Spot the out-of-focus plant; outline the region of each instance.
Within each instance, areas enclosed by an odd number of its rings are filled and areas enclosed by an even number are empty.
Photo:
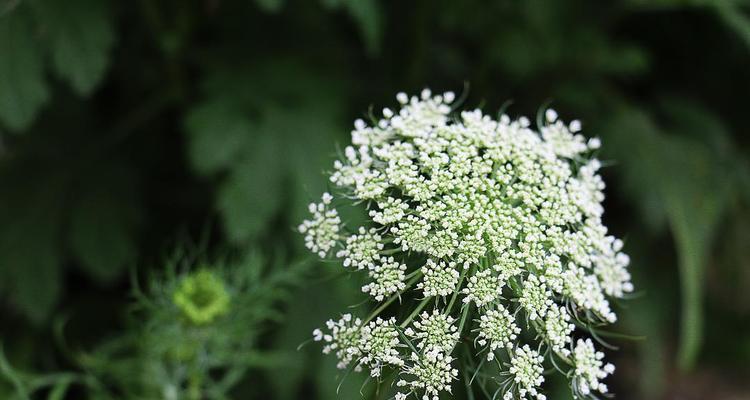
[[[216,206],[231,244],[246,245],[263,234],[284,203],[277,199],[286,197],[298,204],[306,203],[309,190],[318,190],[311,165],[323,165],[329,154],[318,146],[338,131],[335,123],[344,103],[340,94],[343,81],[331,81],[332,73],[316,75],[311,69],[302,74],[295,67],[300,61],[274,57],[273,62],[237,64],[219,49],[211,49],[212,55],[200,67],[208,71],[192,90],[200,100],[186,105],[185,82],[178,80],[183,71],[175,65],[180,58],[191,27],[182,21],[205,11],[201,6],[184,4],[176,11],[145,1],[130,9],[105,1],[73,0],[64,4],[48,0],[30,0],[0,5],[0,133],[4,138],[0,145],[0,221],[0,288],[15,308],[37,324],[46,322],[63,293],[64,266],[73,264],[101,286],[111,285],[138,256],[141,223],[147,211],[143,193],[145,160],[136,166],[121,144],[144,129],[145,124],[178,106],[184,106],[185,153],[196,179],[216,184]],[[106,121],[101,121],[94,110],[85,106],[106,78],[115,55],[112,49],[118,43],[116,18],[134,13],[138,29],[151,34],[172,78],[138,96],[114,100],[132,101],[127,110]],[[362,40],[373,53],[377,52],[381,35],[381,6],[375,1],[327,1],[317,5],[323,12],[345,11],[344,19],[352,18],[361,29]],[[243,12],[275,14],[283,9],[284,1],[251,2]],[[71,134],[59,135],[58,127],[74,120]],[[123,84],[130,87],[135,79],[152,80],[145,76],[130,75]],[[183,17],[172,22],[167,16],[175,13]],[[33,259],[27,254],[44,254]]]
[[[583,139],[580,122],[562,123],[553,109],[546,110],[533,131],[525,116],[512,121],[505,113],[496,120],[478,110],[452,114],[455,97],[452,92],[434,96],[425,88],[420,97],[398,94],[399,110],[383,109],[383,119],[373,119],[371,126],[357,119],[352,135],[352,145],[345,148],[343,158],[335,163],[330,179],[341,193],[334,197],[325,192],[321,202],[309,204],[312,217],[299,226],[309,250],[323,258],[334,255],[343,260],[343,267],[367,271],[370,281],[361,288],[379,304],[370,314],[361,318],[348,313],[314,332],[314,340],[324,343],[323,353],[335,353],[340,369],[368,370],[372,378],[396,380],[396,400],[412,397],[438,400],[443,392],[453,393],[454,381],[462,380],[466,396],[473,399],[475,387],[489,398],[546,400],[542,386],[545,368],[557,370],[569,380],[574,398],[596,398],[609,390],[602,380],[615,371],[591,341],[600,337],[601,328],[618,320],[609,303],[633,291],[622,241],[610,235],[601,220],[604,183],[597,173],[602,164],[592,155],[601,145],[599,138]],[[366,205],[371,221],[357,229],[342,224],[336,204],[344,201]]]
[[[0,120],[9,130],[21,132],[30,127],[42,107],[49,102],[51,96],[48,82],[45,75],[48,70],[64,81],[80,96],[89,96],[102,80],[109,66],[109,53],[115,41],[114,32],[109,3],[91,0],[76,0],[63,5],[59,2],[43,0],[15,2],[9,10],[3,10],[0,19]],[[48,57],[52,60],[48,66],[44,59]]]
[[[93,351],[75,355],[82,371],[42,375],[24,374],[12,369],[3,357],[2,374],[14,385],[17,399],[31,399],[35,392],[51,389],[52,398],[62,398],[69,389],[79,386],[95,399],[226,399],[233,388],[252,369],[265,369],[283,364],[289,352],[264,351],[259,348],[260,336],[268,331],[269,321],[280,321],[282,316],[279,307],[288,296],[290,288],[299,284],[304,274],[306,263],[283,266],[265,259],[256,251],[235,261],[201,261],[183,251],[177,251],[167,264],[166,272],[149,278],[146,291],[135,290],[132,317],[129,327],[123,334],[107,340]]]
[[[707,269],[717,238],[717,230],[731,208],[741,203],[744,176],[748,171],[741,158],[734,154],[724,128],[712,117],[689,103],[669,99],[664,102],[664,112],[671,120],[670,126],[661,127],[645,113],[629,109],[614,117],[608,136],[614,144],[614,152],[618,160],[630,155],[634,160],[623,161],[624,191],[633,201],[640,195],[640,189],[645,185],[655,189],[648,195],[649,201],[635,202],[656,231],[669,228],[673,235],[679,263],[681,296],[681,322],[679,352],[679,364],[688,370],[694,364],[702,342],[704,319],[704,292],[707,285]]]

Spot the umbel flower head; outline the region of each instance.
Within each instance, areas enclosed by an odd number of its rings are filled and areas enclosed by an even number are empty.
[[[382,117],[369,123],[358,119],[341,159],[335,162],[330,177],[336,194],[323,193],[321,202],[309,205],[312,216],[298,227],[308,248],[322,258],[338,258],[343,267],[352,271],[365,270],[363,290],[376,304],[372,313],[356,316],[347,314],[314,333],[314,339],[325,343],[324,352],[336,354],[340,368],[368,371],[372,377],[385,380],[387,370],[397,373],[394,398],[440,399],[441,393],[450,393],[456,380],[463,374],[469,387],[480,385],[485,393],[498,393],[505,399],[544,399],[545,371],[558,371],[569,379],[574,397],[595,397],[608,391],[602,380],[614,371],[591,340],[592,330],[617,321],[609,301],[633,291],[628,270],[629,258],[622,251],[622,242],[609,234],[602,221],[605,184],[598,174],[601,164],[595,157],[601,141],[580,135],[581,122],[563,123],[552,109],[545,110],[534,129],[527,118],[492,117],[477,110],[457,111],[452,92],[436,95],[425,89],[420,96],[397,95],[398,109],[383,108]],[[344,226],[336,208],[344,203],[366,206],[369,221],[363,226]]]
[[[202,269],[192,273],[182,279],[173,294],[172,298],[174,303],[188,320],[196,325],[200,325],[212,322],[216,318],[227,312],[229,308],[230,298],[223,281],[217,276],[209,270]]]

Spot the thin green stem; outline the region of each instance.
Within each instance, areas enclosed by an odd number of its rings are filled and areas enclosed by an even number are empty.
[[[431,300],[431,298],[427,298],[423,300],[420,303],[410,315],[402,322],[400,326],[404,328],[413,320],[415,316],[419,314],[419,313]]]
[[[462,333],[464,326],[469,314],[470,308],[471,310],[471,304],[467,303],[463,312],[459,326],[458,331],[459,335]]]
[[[458,332],[459,336],[459,338],[462,333],[471,307],[471,303],[467,303],[463,311],[459,325]],[[458,344],[457,342],[456,345]]]
[[[467,398],[469,400],[475,400],[475,397],[472,389],[471,382],[469,379],[468,375],[464,373],[463,375],[465,386]],[[473,381],[473,376],[472,379]]]
[[[413,278],[417,276],[421,276],[421,269],[417,269],[405,277],[405,280],[409,281]],[[409,285],[409,282],[407,282],[407,285]],[[407,288],[403,289],[406,290],[406,289]],[[407,287],[408,289],[408,286]]]
[[[407,276],[408,280],[404,289],[400,291],[393,295],[387,300],[377,308],[364,320],[363,324],[367,324],[369,322],[378,315],[386,308],[397,299],[400,298],[401,294],[408,290],[418,281],[422,274],[420,269],[418,269],[413,272]]]
[[[381,255],[385,256],[394,254],[404,251],[400,248],[396,248],[392,249],[382,250],[378,253]]]
[[[22,399],[29,399],[29,393],[26,388],[21,379],[14,369],[9,364],[5,356],[2,346],[0,346],[0,376],[5,378],[9,380],[14,387],[16,391],[18,396]]]
[[[464,268],[460,276],[456,289],[455,289],[447,308],[449,314],[451,312],[454,304],[457,298],[459,291],[464,280],[468,272],[468,268]]]

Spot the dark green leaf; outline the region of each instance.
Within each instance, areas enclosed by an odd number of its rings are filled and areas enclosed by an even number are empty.
[[[701,345],[703,326],[703,307],[704,271],[713,242],[715,229],[723,213],[731,184],[720,157],[697,139],[666,133],[645,114],[637,111],[629,111],[618,116],[611,123],[611,130],[608,135],[613,149],[620,149],[628,153],[621,153],[617,158],[622,164],[628,195],[642,207],[645,220],[665,218],[673,234],[678,255],[682,301],[681,332],[678,358],[681,367],[685,369],[692,367]],[[712,135],[721,135],[721,131],[715,131]],[[627,144],[619,140],[627,140]]]
[[[703,311],[704,271],[713,242],[715,229],[724,211],[728,190],[727,181],[716,173],[716,162],[702,145],[676,137],[672,137],[665,142],[673,155],[670,159],[673,169],[669,171],[662,184],[665,207],[676,244],[678,255],[682,293],[682,311],[680,344],[678,357],[680,366],[684,369],[691,368],[698,354],[702,340],[703,322]]]
[[[235,243],[243,243],[254,238],[263,228],[280,205],[284,165],[280,148],[279,138],[274,131],[261,130],[252,145],[247,150],[246,158],[235,165],[228,178],[221,186],[218,193],[217,206],[221,214],[224,227],[231,241]]]
[[[200,173],[205,175],[218,172],[231,166],[241,153],[252,132],[254,127],[242,110],[223,98],[219,98],[201,105],[191,110],[187,117],[185,124],[188,135],[188,154],[193,167]]]
[[[378,53],[381,46],[383,18],[381,6],[377,0],[324,0],[324,4],[331,9],[344,8],[357,25],[368,52],[373,55]]]
[[[604,149],[606,157],[615,161],[618,173],[622,174],[623,184],[618,188],[641,213],[641,219],[649,229],[655,232],[664,229],[667,219],[659,189],[662,177],[658,174],[663,170],[661,153],[664,149],[657,128],[646,113],[634,110],[630,110],[613,115],[606,125],[607,129],[602,131],[604,142]],[[647,191],[643,188],[653,188]]]
[[[71,0],[67,1],[37,0],[34,4],[39,22],[47,37],[55,71],[58,75],[68,81],[75,91],[81,95],[88,95],[94,90],[104,76],[109,64],[109,54],[114,41],[114,32],[107,7],[107,2],[96,0]]]
[[[716,0],[712,3],[708,3],[713,5],[719,17],[729,28],[733,29],[740,38],[750,49],[750,17],[744,13],[738,2],[731,0]]]
[[[139,218],[138,196],[131,176],[123,173],[108,173],[102,175],[98,182],[93,183],[80,197],[72,210],[69,237],[70,244],[73,254],[78,258],[80,265],[89,276],[102,283],[107,283],[118,277],[126,266],[135,259],[137,250],[135,236]]]
[[[46,318],[56,303],[61,291],[60,250],[59,241],[62,227],[61,208],[64,197],[64,179],[56,174],[30,172],[31,166],[25,165],[29,168],[23,176],[10,176],[6,174],[2,175],[4,185],[0,191],[0,262],[3,285],[9,292],[11,299],[18,309],[35,322],[40,322]]]
[[[307,217],[308,213],[306,205],[328,189],[328,183],[325,177],[325,171],[331,168],[334,152],[331,145],[347,131],[339,121],[344,117],[339,117],[341,113],[334,104],[326,101],[304,107],[288,124],[284,132],[285,141],[288,145],[290,168],[293,196],[293,210],[292,217],[295,222]]]
[[[47,400],[64,400],[67,393],[72,383],[72,379],[61,379],[53,385],[47,397]]]
[[[45,80],[42,53],[37,41],[29,19],[24,9],[18,9],[9,14],[0,18],[0,119],[10,130],[19,131],[28,128],[35,118],[40,108],[47,102],[49,95]]]

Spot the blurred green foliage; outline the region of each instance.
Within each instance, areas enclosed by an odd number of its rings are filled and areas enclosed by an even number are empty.
[[[290,266],[280,264],[278,259],[270,262],[254,251],[240,257],[225,257],[218,261],[209,261],[197,251],[204,248],[179,247],[165,262],[165,271],[150,277],[144,290],[135,281],[130,318],[123,332],[100,343],[94,350],[70,354],[82,371],[36,375],[16,372],[0,352],[0,369],[15,386],[15,392],[11,399],[31,399],[48,390],[47,399],[62,399],[77,385],[84,389],[88,398],[105,400],[125,398],[132,399],[227,399],[229,391],[240,382],[250,368],[271,367],[288,362],[290,351],[261,351],[258,344],[266,323],[280,318],[279,305],[290,299],[289,289],[299,285],[301,276],[310,263],[296,263]],[[58,339],[64,342],[64,325],[57,325]]]
[[[0,335],[7,358],[0,367],[6,379],[0,386],[1,399],[19,382],[11,371],[83,371],[82,364],[65,356],[70,348],[83,353],[139,331],[126,322],[133,301],[127,270],[158,276],[166,269],[162,256],[176,238],[210,233],[207,252],[226,249],[242,254],[255,247],[267,257],[284,254],[277,262],[258,262],[273,270],[302,258],[301,240],[293,231],[312,196],[326,189],[322,172],[330,167],[334,145],[346,143],[350,121],[367,115],[368,107],[390,106],[397,91],[415,92],[425,86],[458,91],[468,82],[468,106],[481,105],[488,113],[512,99],[509,113],[532,115],[548,101],[567,119],[581,118],[585,135],[602,137],[608,192],[606,222],[618,236],[625,236],[640,297],[624,312],[623,331],[648,336],[644,342],[626,343],[617,363],[620,370],[611,386],[623,398],[670,398],[700,391],[693,381],[722,389],[708,394],[717,398],[750,394],[742,376],[750,372],[750,167],[746,93],[750,87],[750,4],[742,0],[501,1],[490,2],[339,0],[304,1],[146,0],[127,2],[85,0],[1,0],[0,11]],[[356,282],[340,278],[329,264],[295,275],[307,283],[265,306],[282,310],[283,319],[256,321],[258,337],[248,341],[257,352],[279,351],[290,355],[278,365],[255,365],[252,373],[240,376],[233,392],[239,398],[335,398],[341,376],[313,345],[294,352],[314,328],[344,305],[363,301]],[[85,386],[65,372],[42,392],[51,399],[76,398]],[[362,378],[349,376],[339,389],[341,399],[358,397]],[[53,326],[66,318],[66,346],[54,342]]]

